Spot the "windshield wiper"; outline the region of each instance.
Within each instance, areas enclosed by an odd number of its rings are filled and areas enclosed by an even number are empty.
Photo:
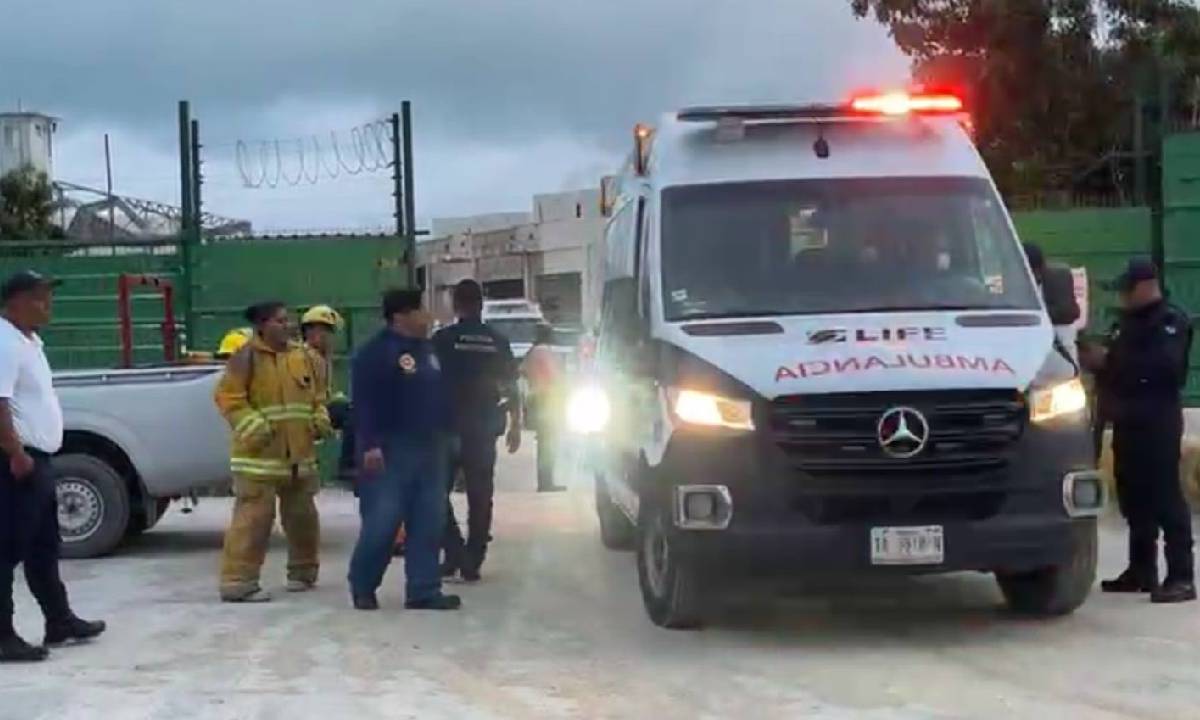
[[[695,321],[729,319],[752,318],[774,317],[792,314],[792,313],[780,311],[750,310],[736,310],[732,311],[685,313],[677,317],[677,321]]]
[[[845,314],[861,314],[907,312],[950,312],[983,311],[1013,309],[1001,307],[944,304],[942,305],[898,305],[878,306],[863,308],[854,308],[835,312]]]

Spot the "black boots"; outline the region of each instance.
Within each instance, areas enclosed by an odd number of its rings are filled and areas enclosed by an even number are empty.
[[[26,663],[45,661],[49,655],[48,647],[90,640],[102,634],[107,627],[103,621],[86,621],[72,614],[63,619],[46,623],[44,646],[32,646],[11,630],[0,632],[0,663]]]
[[[1194,582],[1177,580],[1168,578],[1162,585],[1151,593],[1151,602],[1158,604],[1172,604],[1193,601],[1197,599],[1197,594]]]
[[[414,601],[406,601],[405,608],[409,610],[426,610],[449,611],[459,610],[462,604],[460,597],[453,595],[444,595],[440,594],[426,599]]]
[[[32,646],[14,633],[6,634],[0,637],[0,663],[29,663],[45,661],[48,657],[50,652],[43,646]]]
[[[373,592],[369,594],[355,595],[352,596],[353,607],[357,610],[364,611],[372,611],[379,610],[379,604],[376,596]]]
[[[1101,590],[1106,593],[1151,593],[1158,588],[1157,577],[1137,572],[1131,568],[1121,573],[1117,578],[1101,581]]]
[[[63,620],[47,623],[45,634],[45,645],[50,646],[61,645],[70,642],[78,642],[90,640],[102,634],[106,629],[106,623],[102,621],[86,621],[72,614]]]

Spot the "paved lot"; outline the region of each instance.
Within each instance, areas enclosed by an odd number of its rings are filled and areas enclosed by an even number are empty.
[[[173,512],[160,526],[115,558],[66,564],[66,576],[81,613],[108,619],[112,630],[99,643],[61,650],[43,666],[4,668],[0,677],[0,719],[249,718],[666,718],[1034,718],[1200,717],[1200,605],[1157,609],[1138,599],[1095,596],[1076,616],[1055,622],[1019,621],[999,612],[999,595],[988,577],[973,575],[905,581],[865,588],[812,590],[727,608],[716,626],[699,633],[674,633],[655,629],[643,615],[631,556],[605,552],[598,543],[588,487],[581,483],[565,496],[538,496],[533,490],[531,458],[527,452],[502,461],[498,538],[484,583],[461,589],[467,607],[460,615],[403,612],[400,566],[389,575],[379,614],[351,612],[343,578],[357,524],[352,497],[337,492],[323,495],[325,569],[321,589],[309,595],[281,597],[269,606],[227,606],[215,602],[215,572],[227,501],[206,501],[191,516]],[[1118,570],[1122,559],[1120,527],[1112,523],[1103,533],[1103,571]],[[40,622],[23,587],[18,591],[19,625],[36,639]],[[269,586],[282,587],[282,548],[277,548],[265,573]]]

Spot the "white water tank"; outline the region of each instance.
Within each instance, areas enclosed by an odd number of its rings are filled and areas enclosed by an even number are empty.
[[[0,113],[0,177],[29,164],[53,180],[53,135],[57,129],[58,119],[43,114],[26,112]]]

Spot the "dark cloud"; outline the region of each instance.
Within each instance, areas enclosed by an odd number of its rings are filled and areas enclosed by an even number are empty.
[[[215,193],[229,213],[251,214],[260,224],[283,225],[290,216],[305,224],[371,217],[387,223],[387,203],[358,197],[387,190],[385,181],[368,180],[278,195],[293,198],[291,216],[284,201],[238,191],[230,144],[238,138],[271,138],[346,128],[397,109],[402,99],[412,99],[416,111],[423,215],[524,207],[531,193],[576,183],[622,151],[631,123],[692,102],[827,99],[864,84],[893,83],[905,75],[905,64],[879,27],[853,20],[847,0],[500,0],[351,0],[337,4],[318,0],[213,0],[192,3],[134,0],[36,2],[7,2],[0,42],[0,107],[21,102],[64,117],[60,168],[82,176],[103,176],[93,159],[66,155],[93,146],[96,133],[119,132],[127,157],[138,159],[123,172],[132,187],[168,199],[178,193],[160,185],[172,175],[175,100],[190,98],[211,144],[211,161]],[[327,221],[312,206],[312,199],[324,199]]]

